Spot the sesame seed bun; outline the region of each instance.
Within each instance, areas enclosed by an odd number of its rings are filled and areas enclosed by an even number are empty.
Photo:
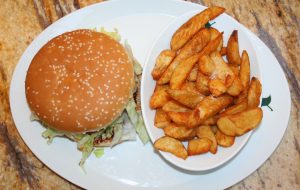
[[[134,85],[134,74],[133,65],[125,50],[121,44],[105,34],[89,30],[77,30],[65,33],[52,39],[40,49],[33,59],[28,69],[25,84],[26,98],[31,111],[44,123],[48,126],[61,131],[80,133],[95,131],[105,127],[116,119],[123,111],[132,93]]]

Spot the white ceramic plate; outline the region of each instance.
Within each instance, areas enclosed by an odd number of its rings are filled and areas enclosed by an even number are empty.
[[[279,143],[287,126],[290,110],[290,95],[286,79],[278,62],[271,52],[258,38],[243,27],[256,50],[258,62],[265,63],[260,66],[263,88],[263,97],[272,95],[271,107],[275,110],[272,112],[264,108],[264,120],[260,128],[255,131],[247,144],[238,155],[218,169],[207,172],[188,172],[175,168],[163,160],[158,154],[154,153],[153,148],[150,143],[144,147],[140,141],[124,143],[111,150],[106,148],[104,157],[98,159],[92,156],[85,162],[86,174],[77,166],[81,156],[75,144],[65,139],[55,139],[52,145],[47,145],[46,140],[41,137],[42,126],[35,122],[30,122],[29,118],[30,114],[25,98],[24,83],[26,72],[31,60],[40,47],[53,37],[66,31],[79,28],[92,28],[96,26],[115,27],[119,29],[123,38],[127,38],[133,49],[135,55],[141,63],[145,63],[149,51],[162,30],[177,17],[190,11],[203,9],[201,5],[174,0],[117,0],[102,3],[87,7],[66,16],[44,30],[29,46],[21,57],[13,75],[10,88],[10,103],[12,115],[17,128],[25,143],[40,160],[56,173],[75,184],[88,189],[138,189],[142,188],[149,189],[194,189],[198,188],[209,189],[224,189],[243,179],[257,169],[272,153]],[[272,130],[272,137],[268,132]]]
[[[152,79],[151,72],[155,64],[156,59],[160,52],[165,49],[170,49],[170,40],[177,29],[184,23],[193,16],[200,12],[198,11],[191,11],[176,19],[164,30],[155,42],[151,50],[145,65],[142,80],[141,95],[143,116],[144,118],[148,133],[153,143],[160,137],[164,136],[163,130],[154,127],[155,110],[150,109],[149,104],[152,93],[155,87],[156,83],[157,82]],[[193,156],[189,157],[185,160],[179,158],[169,153],[160,151],[164,158],[173,164],[184,169],[194,171],[203,171],[215,168],[227,162],[237,154],[247,142],[252,133],[252,131],[240,137],[236,138],[233,146],[226,148],[218,147],[218,150],[216,154],[204,154],[197,156]],[[225,46],[233,30],[238,30],[239,46],[240,52],[247,50],[250,59],[251,75],[260,78],[259,67],[260,62],[257,62],[255,51],[250,40],[247,35],[238,23],[234,21],[229,17],[222,14],[210,23],[216,22],[212,26],[225,34],[223,34],[224,40],[224,46]],[[184,143],[185,147],[188,144]]]

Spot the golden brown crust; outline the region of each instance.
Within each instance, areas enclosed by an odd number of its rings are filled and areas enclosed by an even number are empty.
[[[181,47],[185,45],[188,40],[200,29],[204,27],[207,22],[215,18],[219,15],[223,13],[225,9],[221,7],[213,6],[215,7],[210,7],[199,13],[195,15],[182,25],[173,35],[170,43],[171,49],[175,51],[180,49]]]
[[[107,35],[89,30],[75,30],[77,31],[68,32],[56,37],[43,46],[35,56],[32,61],[27,73],[25,84],[27,101],[32,111],[44,122],[48,125],[58,130],[73,132],[83,132],[94,131],[104,127],[111,122],[122,113],[131,95],[134,84],[134,80],[133,66],[122,45],[111,38]]]

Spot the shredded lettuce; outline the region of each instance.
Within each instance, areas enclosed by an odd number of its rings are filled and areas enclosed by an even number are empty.
[[[122,139],[121,137],[120,142],[134,140],[136,140],[136,132],[135,128],[131,123],[129,119],[128,115],[126,111],[122,112],[124,113],[124,122],[122,134]]]
[[[131,98],[128,103],[126,107],[126,110],[128,115],[131,122],[134,126],[136,131],[140,138],[143,143],[146,144],[149,140],[149,138],[146,130],[145,127],[141,113],[136,111],[136,105],[133,99]]]
[[[124,114],[122,114],[112,125],[114,129],[114,135],[110,146],[112,147],[120,142],[120,140],[122,136],[123,127],[122,127],[124,123]]]
[[[30,117],[30,121],[38,121],[39,119],[36,114],[35,115],[32,111],[31,113]]]
[[[134,71],[136,75],[141,75],[142,73],[142,69],[141,65],[136,59],[133,55],[132,49],[127,40],[125,40],[125,43],[124,43],[126,51],[129,56],[130,59],[132,60],[134,68]]]
[[[144,122],[141,111],[137,111],[138,119],[138,121],[135,127],[138,135],[139,135],[140,138],[144,145],[145,144],[149,142],[149,138]]]
[[[136,106],[137,107],[135,102],[132,97],[126,106],[126,110],[128,115],[131,122],[135,128],[136,132],[143,143],[146,144],[148,141],[149,143],[149,137],[146,130],[142,116],[140,112],[136,110]],[[133,55],[132,49],[126,39],[124,44],[126,51],[133,63],[135,76],[136,87],[134,91],[138,90],[137,85],[139,85],[139,77],[142,73],[143,67],[142,69],[141,65]]]
[[[48,139],[47,143],[50,144],[51,144],[54,138],[55,137],[60,136],[64,136],[64,133],[58,131],[53,129],[47,128],[42,134],[43,137]]]
[[[81,168],[82,166],[83,170],[84,164],[86,160],[91,154],[93,152],[94,148],[93,144],[94,140],[96,134],[88,135],[89,134],[85,135],[79,142],[78,140],[77,147],[78,149],[82,151],[82,157],[79,164]]]
[[[112,147],[117,144],[119,144],[120,141],[123,133],[122,134],[123,129],[122,124],[118,124],[114,125],[114,135],[110,145]]]
[[[72,140],[76,142],[80,141],[85,135],[86,134],[78,134],[65,132],[64,135]]]
[[[122,40],[121,39],[121,37],[117,29],[115,27],[114,31],[111,32],[104,29],[106,28],[102,27],[101,27],[99,31],[100,32],[105,34],[109,36],[115,40],[118,41]]]
[[[104,149],[102,148],[98,148],[93,151],[94,155],[98,158],[102,157],[104,154]]]

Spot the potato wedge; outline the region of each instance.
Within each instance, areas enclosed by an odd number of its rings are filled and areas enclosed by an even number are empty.
[[[251,108],[258,107],[260,103],[260,98],[262,91],[261,83],[260,82],[257,78],[253,77],[251,80],[249,88],[247,97],[248,103],[248,108]]]
[[[200,101],[204,98],[204,95],[201,95],[201,94],[188,91],[182,90],[176,90],[168,89],[167,92],[171,97],[172,98],[181,104],[190,108],[195,108]]]
[[[179,125],[172,123],[171,123],[163,129],[165,134],[166,135],[173,138],[177,139],[181,141],[184,141],[192,139],[196,136],[196,129],[186,128],[185,126]]]
[[[247,109],[248,104],[246,100],[243,101],[237,104],[231,106],[227,108],[223,111],[220,113],[220,117],[224,117],[223,116],[235,114],[243,111]]]
[[[229,64],[238,65],[240,64],[240,56],[239,52],[238,35],[238,31],[236,30],[234,30],[231,35],[228,41],[227,46],[227,59],[229,63]]]
[[[214,117],[209,117],[209,118],[204,120],[201,124],[203,125],[207,125],[212,126],[217,124],[218,117],[216,116],[212,116]]]
[[[167,85],[157,85],[155,88],[154,92],[151,97],[150,102],[150,108],[154,109],[162,107],[165,103],[167,103],[170,99],[171,98],[167,92],[167,89],[169,89],[169,86]]]
[[[196,89],[201,93],[205,95],[209,95],[210,93],[208,85],[209,81],[209,77],[206,76],[199,71],[197,75],[196,84]]]
[[[217,123],[219,130],[223,133],[230,136],[240,136],[244,134],[257,127],[261,121],[262,119],[263,113],[261,109],[261,108],[256,107],[258,108],[254,108],[243,111],[236,114],[230,115],[225,116],[220,118]]]
[[[225,11],[225,9],[221,7],[210,7],[192,17],[177,30],[173,35],[170,43],[171,49],[176,51],[176,50],[180,49],[183,45],[187,43],[187,42],[191,37],[195,35],[195,34],[199,29],[203,28],[206,23],[215,18],[221,14]]]
[[[214,40],[220,33],[216,28],[210,27],[209,29],[211,36],[211,40]],[[218,45],[218,46],[216,50],[216,51],[220,52],[223,46],[223,38],[222,38]]]
[[[170,137],[165,136],[156,140],[154,144],[154,147],[158,150],[171,153],[176,156],[183,159],[186,159],[188,155],[187,152],[187,151],[183,145],[180,141]]]
[[[243,86],[245,89],[249,87],[250,79],[250,64],[249,57],[247,53],[248,52],[244,50],[242,53],[242,55],[240,69],[239,77],[241,81]]]
[[[157,109],[156,112],[154,122],[155,127],[159,128],[163,128],[167,126],[171,123],[171,121],[167,114],[161,109]]]
[[[199,57],[203,57],[202,56],[211,54],[213,52],[217,51],[219,45],[223,38],[223,32],[219,34],[216,38],[212,40],[200,51],[199,56]]]
[[[228,65],[234,74],[235,76],[239,76],[240,74],[240,70],[239,66],[235,65]]]
[[[202,29],[182,48],[178,54],[174,59],[167,69],[163,74],[159,80],[158,79],[158,84],[165,84],[169,82],[175,69],[179,63],[185,60],[191,56],[196,54],[198,53],[209,43],[210,39],[210,32],[206,29]]]
[[[176,55],[176,52],[171,50],[163,50],[159,55],[156,60],[156,62],[151,74],[154,80],[158,80],[165,71]]]
[[[248,91],[247,87],[246,89],[245,89],[237,96],[238,97],[234,99],[234,104],[236,104],[240,103],[245,100],[247,101]]]
[[[234,79],[234,74],[233,72],[223,59],[219,52],[215,52],[210,54],[210,58],[211,58],[215,65],[215,70],[214,70],[212,75],[211,76],[212,79],[216,78],[222,80],[226,87],[229,87],[232,83]]]
[[[165,104],[164,105],[162,108],[163,111],[166,112],[172,111],[175,112],[188,112],[192,110],[184,106],[173,100],[171,100],[169,101]]]
[[[190,116],[192,112],[178,112],[171,111],[167,112],[167,114],[171,120],[175,123],[179,125],[186,125]]]
[[[211,140],[212,144],[210,148],[210,152],[214,154],[218,153],[217,152],[217,149],[218,145],[216,140],[215,135],[211,129],[211,127],[209,126],[202,125],[197,128],[197,130],[196,134],[199,139],[206,138],[210,140]]]
[[[194,82],[186,82],[182,85],[181,90],[185,90],[191,92],[198,93],[202,94],[197,90],[196,85],[196,83]]]
[[[222,47],[220,51],[221,56],[225,56],[227,53],[227,48],[226,47]]]
[[[197,62],[199,58],[199,56],[200,55],[196,54],[183,61],[178,64],[173,73],[170,80],[170,88],[173,89],[179,89],[181,88],[183,84],[186,80],[189,75],[189,74],[194,66]]]
[[[217,130],[215,136],[218,146],[219,145],[223,147],[229,147],[233,145],[235,141],[235,137],[234,136],[230,136],[226,135],[219,130]]]
[[[187,79],[187,80],[192,82],[196,81],[197,77],[198,69],[198,65],[196,64],[191,71]]]
[[[215,70],[216,69],[216,65],[215,64],[212,60],[208,55],[206,55],[202,56],[199,60],[198,64],[199,66],[199,70],[204,74],[207,76],[211,76]]]
[[[212,125],[214,126],[210,126],[212,131],[213,131],[213,132],[215,135],[218,129],[216,125]]]
[[[226,92],[228,87],[226,86],[224,82],[220,79],[214,78],[216,79],[212,79],[208,81],[210,82],[208,84],[210,92],[215,96],[219,96],[225,93]]]
[[[233,82],[229,88],[228,86],[227,93],[232,96],[237,96],[243,91],[244,87],[239,77],[236,76],[233,81]]]
[[[210,33],[211,37],[211,40],[213,40],[218,36],[220,35],[218,34],[222,33],[217,29],[213,27],[209,27],[208,29]]]
[[[215,53],[211,53],[210,56],[211,60],[214,62],[215,66],[215,68],[210,76],[209,87],[210,92],[215,96],[219,96],[227,91],[227,89],[231,86],[233,82],[235,77],[234,74],[230,68],[225,62],[222,57],[218,52],[213,52]]]
[[[212,146],[212,141],[207,138],[203,138],[199,139],[193,139],[188,142],[188,146],[187,151],[189,156],[202,154],[205,153],[209,152],[210,150],[211,144]]]
[[[177,61],[186,59],[187,58],[195,54],[200,52],[209,42],[211,38],[211,35],[208,29],[207,28],[203,28],[194,35],[196,36],[193,36],[191,40],[190,40],[181,48],[177,57],[176,56]]]
[[[197,106],[195,110],[190,114],[189,115],[186,125],[189,127],[195,127],[203,122],[207,119],[215,115],[222,110],[232,103],[233,99],[231,96],[227,95],[222,95],[218,97],[210,96],[205,97]]]

